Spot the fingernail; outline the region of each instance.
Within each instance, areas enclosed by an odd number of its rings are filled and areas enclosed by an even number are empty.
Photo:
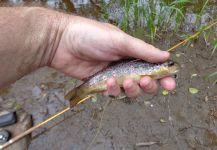
[[[131,82],[127,84],[125,88],[130,89],[133,87],[133,82],[132,84]]]
[[[147,76],[147,77],[142,78],[140,83],[142,84],[139,84],[143,87],[145,87],[150,84],[151,80],[151,78]]]

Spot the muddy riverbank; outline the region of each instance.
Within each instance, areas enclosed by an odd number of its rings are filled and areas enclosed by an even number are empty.
[[[134,149],[139,150],[172,150],[176,149],[183,150],[190,150],[194,149],[201,150],[213,150],[217,148],[217,85],[213,83],[215,78],[205,78],[211,73],[217,71],[217,52],[211,57],[210,49],[203,37],[191,42],[188,46],[184,45],[176,49],[172,52],[172,58],[181,65],[181,69],[177,77],[177,86],[176,90],[168,94],[162,94],[163,89],[159,89],[158,93],[153,96],[142,93],[137,99],[112,100],[99,95],[96,101],[87,101],[83,104],[78,106],[72,111],[65,114],[49,124],[33,133],[33,138],[29,147],[30,150],[47,150],[51,149],[58,150],[88,150],[130,150]],[[42,68],[23,78],[8,88],[0,91],[0,109],[15,109],[19,111],[24,110],[33,116],[34,124],[39,123],[68,106],[68,102],[64,100],[64,93],[79,84],[80,82],[64,75],[49,68]],[[90,2],[73,4],[68,1],[59,5],[59,1],[49,1],[42,4],[44,5],[60,9],[70,8],[72,12],[80,14],[88,12],[85,16],[101,20],[98,13],[98,7]],[[152,44],[161,49],[166,50],[184,38],[176,34],[176,36],[170,32],[160,33],[158,39]],[[135,29],[131,34],[145,41],[145,36],[141,29]],[[189,93],[189,88],[194,88],[200,90],[195,94]],[[15,1],[4,1],[8,4],[15,5]],[[23,1],[16,1],[16,4],[22,5]],[[143,143],[144,147],[139,147],[135,145]],[[192,35],[192,32],[187,33]]]

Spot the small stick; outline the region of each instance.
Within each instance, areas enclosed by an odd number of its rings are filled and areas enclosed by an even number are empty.
[[[154,142],[150,141],[152,142],[146,142],[136,143],[136,146],[139,147],[149,146],[160,143],[161,142],[156,142],[152,141]]]
[[[187,42],[192,39],[199,35],[201,32],[202,31],[199,31],[197,32],[186,39],[179,43],[175,45],[166,51],[168,51],[169,52],[173,50],[179,46],[186,43]],[[217,21],[207,26],[203,31],[210,29],[212,27],[217,24]]]

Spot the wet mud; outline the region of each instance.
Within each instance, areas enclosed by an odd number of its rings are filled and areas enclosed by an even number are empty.
[[[172,59],[179,63],[181,67],[176,79],[177,83],[177,87],[175,91],[171,92],[167,95],[162,94],[163,89],[159,88],[157,95],[149,95],[142,93],[137,99],[131,99],[127,98],[119,100],[104,97],[100,95],[94,100],[90,100],[78,106],[71,111],[66,113],[42,128],[33,132],[29,150],[49,150],[52,148],[54,150],[114,150],[166,150],[212,150],[217,149],[217,86],[214,82],[215,78],[205,78],[211,73],[217,70],[217,52],[211,57],[210,49],[207,45],[203,38],[198,38],[189,45],[185,45],[175,49],[172,53]],[[24,110],[33,116],[34,124],[37,124],[68,106],[68,102],[64,100],[64,95],[66,91],[80,84],[80,82],[54,70],[49,68],[42,68],[23,78],[6,89],[0,90],[0,109],[11,109],[19,111]],[[161,49],[165,50],[182,40],[179,36],[171,33],[159,35],[162,36],[153,44]],[[89,0],[87,4],[80,4],[81,8],[79,10],[79,4],[72,7],[74,13],[84,11],[92,11],[93,7]],[[189,88],[195,88],[199,90],[196,94],[189,93]],[[131,34],[145,40],[140,31],[138,36],[136,31]],[[91,18],[98,18],[93,15]],[[10,0],[10,5],[14,5]]]

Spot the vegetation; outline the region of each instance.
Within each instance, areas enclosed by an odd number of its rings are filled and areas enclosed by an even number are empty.
[[[203,35],[204,39],[207,43],[212,42],[212,56],[217,48],[217,39],[210,41],[209,35],[210,36],[211,30],[204,31],[206,24],[204,24],[203,17],[209,10],[213,6],[213,2],[209,0],[197,0],[193,1],[187,0],[126,0],[116,1],[112,0],[108,5],[110,7],[118,3],[123,9],[123,18],[116,18],[115,22],[118,22],[119,27],[126,32],[139,28],[143,28],[149,38],[153,41],[158,38],[161,31],[170,31],[176,33],[180,32],[182,28],[186,21],[187,15],[190,13],[196,16],[193,20],[194,25],[193,32],[199,31]],[[209,15],[208,18],[211,23],[215,18]],[[108,18],[110,13],[106,13]],[[184,32],[184,37],[186,37]]]
[[[217,77],[217,71],[216,71],[212,73],[208,76],[208,78]],[[213,84],[217,84],[217,78],[213,83]]]

